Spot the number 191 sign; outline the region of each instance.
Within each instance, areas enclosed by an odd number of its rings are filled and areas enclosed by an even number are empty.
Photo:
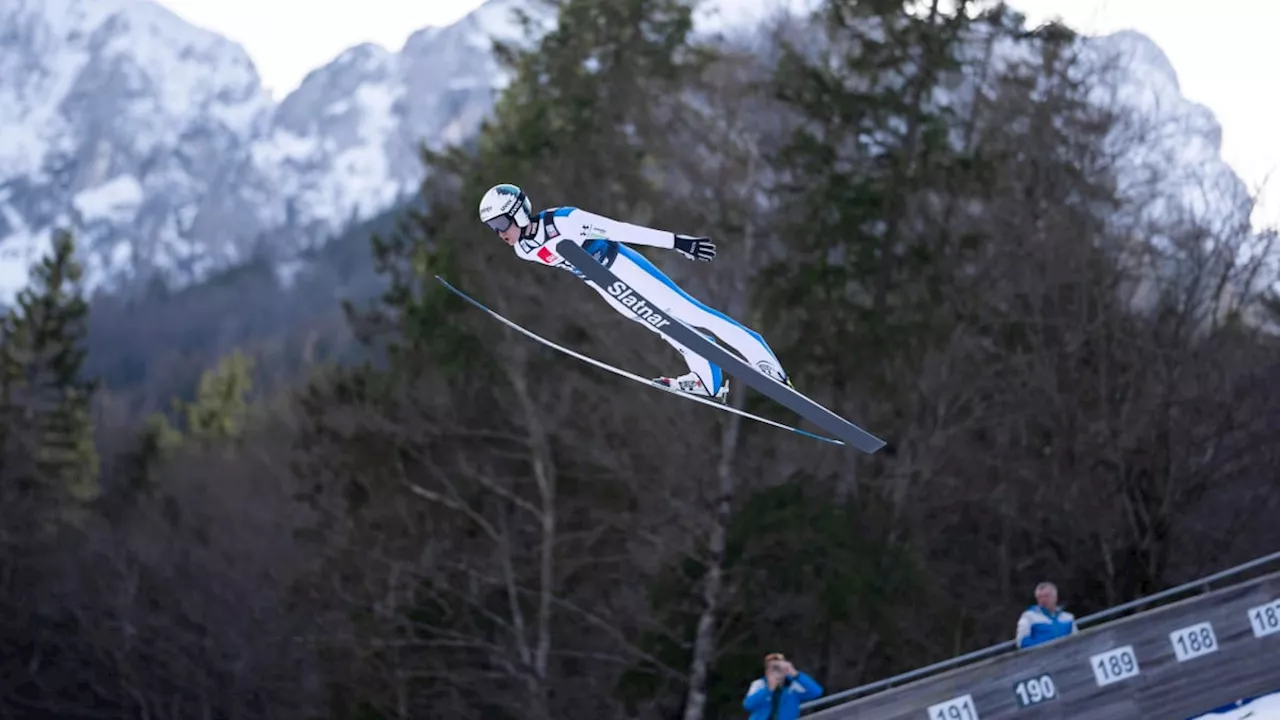
[[[970,694],[959,697],[953,698],[942,703],[936,704],[928,708],[927,712],[929,720],[979,720],[978,714]]]

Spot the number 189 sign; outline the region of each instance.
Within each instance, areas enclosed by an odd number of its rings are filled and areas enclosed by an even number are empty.
[[[1131,678],[1139,674],[1140,670],[1132,644],[1091,656],[1090,661],[1097,685],[1104,686]]]

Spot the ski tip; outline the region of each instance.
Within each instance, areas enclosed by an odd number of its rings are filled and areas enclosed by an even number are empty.
[[[845,438],[849,445],[868,455],[874,454],[886,447],[887,442],[858,428],[860,432],[856,433],[854,437],[847,437]]]

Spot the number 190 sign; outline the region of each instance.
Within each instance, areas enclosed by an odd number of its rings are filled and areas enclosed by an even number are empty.
[[[1055,699],[1057,695],[1056,687],[1050,674],[1046,673],[1039,676],[1018,681],[1014,686],[1013,690],[1017,704],[1020,708],[1024,708],[1043,703]]]

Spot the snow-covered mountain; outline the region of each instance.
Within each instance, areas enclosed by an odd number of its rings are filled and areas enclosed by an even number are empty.
[[[117,276],[147,264],[196,270],[216,259],[233,256],[244,242],[239,232],[241,212],[254,212],[239,186],[248,180],[239,169],[247,165],[247,139],[264,131],[270,122],[271,104],[244,49],[216,35],[190,26],[158,5],[134,0],[6,0],[0,4],[0,292],[24,284],[26,266],[42,252],[51,226],[78,227],[89,244],[88,271],[95,276]]]
[[[513,38],[512,0],[494,0],[448,28],[427,28],[413,35],[398,53],[371,45],[355,46],[307,76],[301,86],[276,105],[262,87],[252,61],[241,46],[191,25],[151,0],[5,0],[0,3],[0,305],[25,284],[29,265],[45,252],[54,228],[76,230],[91,286],[114,286],[159,272],[179,284],[199,279],[212,269],[239,260],[266,241],[283,256],[330,236],[348,222],[376,214],[415,189],[421,176],[416,150],[420,138],[435,146],[465,138],[491,109],[494,87],[505,81],[492,57],[490,37]]]
[[[275,201],[276,214],[266,220],[270,226],[303,226],[309,240],[317,239],[347,221],[377,213],[416,188],[422,176],[416,147],[424,140],[433,147],[460,142],[472,134],[491,110],[496,91],[508,81],[490,52],[493,40],[516,41],[520,33],[513,11],[518,3],[511,0],[492,0],[458,22],[445,28],[427,28],[412,34],[397,54],[370,43],[354,46],[311,74],[275,108],[269,133],[253,142],[254,164],[283,196]]]
[[[26,282],[27,267],[45,251],[52,230],[68,226],[78,233],[91,285],[113,287],[158,273],[178,284],[192,281],[265,245],[282,258],[332,235],[352,220],[370,217],[411,193],[421,179],[416,144],[442,145],[467,138],[491,110],[496,90],[507,82],[491,55],[491,38],[515,39],[520,31],[512,13],[519,0],[491,0],[454,25],[417,31],[397,53],[374,45],[356,45],[306,77],[302,85],[277,104],[266,93],[244,48],[215,34],[194,27],[150,0],[0,0],[0,305]],[[1098,42],[1133,50],[1123,85],[1159,95],[1158,112],[1213,121],[1207,111],[1182,99],[1173,70],[1158,48],[1141,36],[1117,35]],[[703,31],[746,27],[782,7],[801,8],[812,0],[723,0],[698,14],[698,27]],[[1200,147],[1186,166],[1202,174],[1208,166],[1229,174],[1212,134],[1174,145]]]

